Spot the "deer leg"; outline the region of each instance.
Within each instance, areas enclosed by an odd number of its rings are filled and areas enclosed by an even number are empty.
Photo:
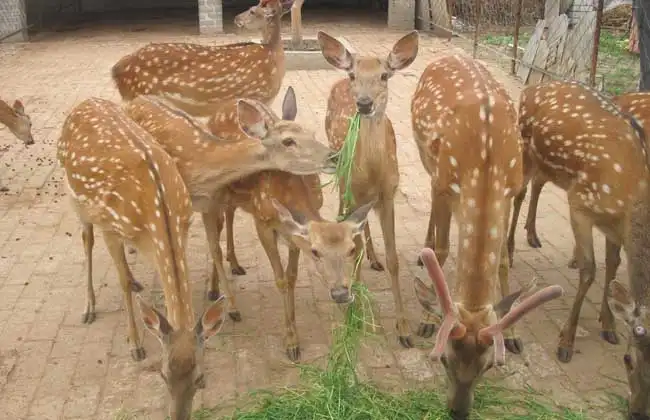
[[[541,194],[542,189],[546,182],[546,180],[539,175],[535,175],[532,179],[531,195],[526,222],[524,227],[527,232],[527,240],[530,246],[534,248],[539,248],[543,246],[536,232],[536,217],[539,198]]]
[[[595,263],[592,231],[593,221],[585,211],[574,209],[571,205],[571,200],[569,198],[571,223],[577,248],[577,258],[579,266],[580,278],[579,288],[572,307],[570,315],[560,334],[560,338],[557,353],[557,357],[561,362],[568,363],[572,357],[576,331],[582,304],[587,293],[595,278],[595,274],[596,268]]]
[[[126,258],[123,241],[116,235],[110,232],[104,232],[104,239],[117,270],[125,301],[128,321],[129,338],[131,345],[131,356],[136,361],[140,361],[146,358],[146,353],[139,336],[134,316],[133,299],[132,291],[133,275],[129,268]]]
[[[610,282],[615,279],[617,270],[621,262],[620,252],[621,246],[606,238],[606,270],[604,290],[599,319],[602,327],[601,336],[605,341],[615,345],[620,342],[616,333],[615,320],[608,303],[608,295]]]
[[[427,232],[425,237],[424,246],[426,248],[434,249],[435,235],[435,215],[434,211],[435,207],[434,195],[435,187],[432,181],[431,192],[431,205],[430,214]],[[417,265],[421,267],[423,266],[423,262],[420,255],[417,260]]]
[[[501,295],[504,298],[510,294],[509,279],[509,272],[510,262],[508,245],[505,239],[502,242],[501,253],[498,271]],[[519,354],[523,352],[523,342],[516,334],[514,325],[513,326],[504,331],[504,342],[507,349],[514,354]],[[505,233],[510,217],[510,203],[507,199],[505,205],[506,210],[504,215],[503,224],[503,232]]]
[[[370,265],[373,270],[378,271],[384,271],[383,265],[378,261],[372,240],[369,225],[367,221],[364,227],[364,231],[366,243],[366,249],[367,257],[371,264]]]
[[[573,269],[577,269],[578,267],[577,256],[577,245],[574,245],[572,257],[568,264],[568,267]]]
[[[285,296],[285,322],[287,330],[287,355],[291,361],[298,361],[300,358],[300,350],[295,317],[295,289],[297,278],[300,253],[300,249],[290,245],[287,267],[286,269],[287,289]]]
[[[235,275],[245,275],[246,271],[239,263],[236,256],[235,249],[233,227],[234,223],[234,219],[236,207],[232,206],[227,206],[229,207],[225,210],[226,218],[226,224],[227,246],[227,260],[229,261],[232,274]]]
[[[399,279],[399,265],[395,237],[395,224],[394,203],[392,197],[389,199],[383,199],[378,208],[380,221],[385,243],[386,262],[391,280],[391,287],[395,302],[397,329],[400,344],[404,347],[409,348],[413,348],[413,342],[410,336],[410,328],[406,317],[400,290]]]
[[[299,358],[299,347],[295,324],[295,319],[293,295],[293,289],[289,290],[289,280],[282,265],[282,262],[278,248],[277,241],[276,232],[256,221],[255,226],[260,241],[271,265],[275,280],[275,283],[283,298],[286,334],[285,339],[286,353],[290,360],[295,361]],[[297,264],[298,259],[297,255],[293,255],[290,246],[289,257],[295,259],[295,261],[288,261]]]
[[[93,281],[92,272],[93,268],[92,261],[92,253],[94,245],[94,231],[92,223],[83,223],[82,239],[83,241],[87,265],[87,289],[85,310],[82,317],[82,323],[87,324],[94,322],[96,318],[95,307],[96,300],[93,285]]]
[[[527,187],[525,183],[524,186],[518,194],[514,197],[513,204],[513,213],[507,240],[507,249],[509,261],[509,266],[512,267],[513,263],[513,258],[515,246],[515,234],[518,220],[522,204],[525,198],[527,191]]]
[[[223,226],[223,212],[216,209],[211,209],[206,213],[202,213],[202,218],[213,262],[213,269],[210,281],[210,287],[208,293],[208,299],[215,302],[220,296],[219,286],[220,280],[223,280],[225,288],[226,299],[228,303],[228,314],[231,319],[236,322],[241,321],[241,314],[236,305],[234,293],[233,293],[230,279],[226,275],[223,265],[223,257],[219,242],[220,236]]]

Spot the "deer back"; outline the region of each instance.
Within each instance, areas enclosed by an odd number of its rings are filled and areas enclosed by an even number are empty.
[[[539,169],[557,185],[576,194],[586,208],[595,213],[615,215],[627,213],[630,204],[647,183],[646,178],[645,152],[639,141],[639,134],[630,118],[623,115],[617,106],[595,90],[575,82],[551,82],[525,88],[521,93],[519,122],[521,133],[525,140],[525,152],[534,159]]]
[[[194,328],[194,318],[185,257],[185,248],[191,213],[191,206],[189,193],[174,162],[147,132],[126,116],[119,106],[103,99],[91,98],[76,106],[65,120],[61,136],[57,145],[57,157],[66,174],[66,179],[73,202],[82,219],[86,222],[98,225],[103,230],[111,231],[132,242],[155,262],[161,277],[171,324],[175,327]]]
[[[420,79],[413,97],[411,106],[414,135],[427,170],[432,174],[435,191],[459,201],[457,215],[460,227],[458,265],[457,295],[466,309],[473,311],[483,309],[495,300],[497,271],[508,201],[522,186],[521,148],[516,129],[516,118],[512,102],[503,88],[479,62],[459,55],[442,57],[428,65]]]

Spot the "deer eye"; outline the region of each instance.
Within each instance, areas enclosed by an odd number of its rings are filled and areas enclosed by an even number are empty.
[[[387,81],[389,77],[389,74],[387,73],[382,73],[381,76],[381,80],[383,81]]]
[[[287,147],[294,146],[296,143],[294,139],[290,138],[286,138],[282,140],[282,144]]]
[[[320,258],[321,255],[320,254],[317,249],[312,249],[311,251],[313,256],[316,258]]]

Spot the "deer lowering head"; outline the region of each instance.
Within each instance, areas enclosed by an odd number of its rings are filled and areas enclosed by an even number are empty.
[[[17,100],[14,102],[13,106],[9,106],[6,102],[0,100],[0,123],[4,124],[13,134],[27,146],[34,144],[33,136],[31,131],[32,127],[32,123],[30,118],[26,113],[23,105],[21,101]]]
[[[522,295],[523,289],[505,297],[497,304],[477,313],[469,312],[461,305],[452,301],[445,277],[433,250],[426,248],[421,252],[421,258],[433,283],[433,288],[416,278],[415,285],[416,295],[423,308],[433,311],[433,304],[438,300],[443,312],[443,321],[437,334],[435,344],[430,356],[431,360],[440,360],[444,367],[449,380],[447,390],[448,406],[454,419],[467,419],[473,402],[473,395],[476,385],[483,374],[495,365],[503,365],[505,361],[505,349],[503,332],[535,308],[562,295],[563,291],[561,287],[556,285],[547,287],[525,298],[512,309],[513,304]]]
[[[396,42],[386,59],[375,57],[353,56],[340,41],[324,32],[318,31],[318,39],[323,55],[328,62],[335,67],[348,73],[350,80],[350,89],[360,115],[364,117],[383,117],[388,100],[388,81],[397,71],[402,70],[409,66],[417,57],[419,41],[418,31],[413,31],[406,35]]]

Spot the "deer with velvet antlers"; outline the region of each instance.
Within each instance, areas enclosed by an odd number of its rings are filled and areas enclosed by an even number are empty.
[[[340,179],[340,196],[339,215],[353,210],[364,204],[375,202],[374,208],[378,213],[385,244],[386,260],[395,302],[398,336],[402,347],[413,347],[399,286],[399,266],[395,238],[395,212],[394,199],[399,183],[395,133],[391,121],[385,114],[388,100],[388,81],[396,72],[409,66],[417,57],[419,37],[417,30],[411,32],[396,42],[385,60],[372,56],[354,56],[336,39],[321,31],[318,36],[323,56],[333,66],[348,73],[348,77],[335,83],[330,92],[325,123],[326,132],[330,146],[339,151],[343,146],[351,119],[356,114],[360,114],[360,124],[351,174],[351,190],[354,201],[349,209],[345,208],[346,179]],[[366,222],[365,231],[367,256],[373,268],[380,271],[384,268],[377,259],[371,239],[369,226]],[[347,303],[352,297],[348,285],[339,285],[331,290],[331,298],[338,303]],[[358,235],[355,240],[358,255],[364,250],[363,238]],[[356,270],[356,281],[360,281],[360,270]]]
[[[281,38],[281,17],[285,12],[282,2],[278,0],[261,0],[258,4],[236,16],[235,23],[238,27],[262,31],[263,36],[262,43],[246,42],[214,46],[185,43],[152,43],[120,59],[112,68],[112,77],[123,99],[131,100],[140,95],[150,95],[162,97],[191,115],[197,117],[210,117],[222,100],[238,98],[255,99],[270,105],[279,93],[285,73],[284,60],[284,51]]]
[[[606,253],[605,290],[600,312],[603,339],[613,344],[618,343],[614,317],[608,302],[608,292],[621,262],[620,251],[626,244],[630,229],[630,221],[637,202],[647,195],[648,169],[646,158],[645,132],[637,119],[625,113],[614,103],[597,91],[578,82],[552,82],[525,88],[521,94],[519,119],[521,133],[524,140],[524,174],[526,183],[531,180],[533,190],[527,223],[528,233],[535,237],[535,210],[540,191],[545,182],[550,181],[567,192],[571,224],[575,242],[573,259],[580,271],[580,285],[569,317],[561,332],[557,352],[558,360],[569,363],[573,355],[575,336],[582,304],[596,273],[592,231],[594,226],[606,236]],[[515,207],[509,235],[509,247],[514,250],[514,234],[520,207],[526,192],[524,188],[515,199]],[[630,264],[642,264],[631,260]]]
[[[356,253],[354,238],[362,233],[372,203],[362,206],[341,222],[331,222],[322,218],[319,211],[324,203],[319,174],[301,176],[282,171],[263,171],[249,176],[232,184],[225,189],[223,203],[228,207],[226,220],[228,256],[233,273],[241,268],[235,255],[232,216],[236,208],[241,208],[253,216],[258,237],[270,262],[275,278],[275,282],[283,297],[286,333],[286,355],[293,361],[300,359],[300,348],[295,319],[295,302],[294,293],[297,279],[300,251],[315,263],[323,279],[333,288],[340,284],[348,287]],[[231,141],[244,141],[247,135],[242,131],[236,119],[236,101],[224,101],[221,108],[209,119],[208,127],[211,132]],[[284,98],[282,121],[288,124],[296,118],[297,110],[294,91],[290,86]],[[289,247],[288,262],[283,266],[278,247],[278,238],[283,238]],[[213,270],[211,290],[219,290],[219,280],[218,273]],[[269,125],[273,123],[274,115],[266,114],[265,119]]]
[[[167,317],[142,300],[138,300],[144,324],[160,341],[163,351],[161,374],[166,384],[171,400],[169,411],[172,420],[190,420],[193,398],[197,389],[205,387],[202,365],[202,355],[206,340],[217,333],[223,323],[223,301],[212,302],[196,323],[185,252],[191,213],[190,195],[174,162],[149,134],[125,115],[118,105],[102,99],[91,98],[76,106],[64,122],[62,133],[57,145],[57,159],[64,169],[68,194],[83,226],[82,236],[87,263],[87,297],[83,323],[92,323],[95,319],[95,297],[92,281],[92,253],[94,245],[94,226],[99,227],[117,270],[126,305],[131,351],[134,360],[139,361],[145,358],[145,351],[135,323],[132,291],[139,292],[143,288],[134,278],[125,259],[124,244],[130,242],[149,260],[153,262],[162,281]]]
[[[32,123],[30,117],[25,111],[23,104],[20,100],[16,100],[12,106],[0,99],[0,123],[6,126],[11,131],[14,136],[20,140],[27,146],[34,144],[34,139],[31,131],[32,127]]]
[[[215,279],[226,279],[219,239],[226,202],[224,196],[228,185],[255,173],[266,170],[282,170],[298,175],[309,175],[334,170],[331,150],[316,140],[313,132],[292,121],[284,121],[277,117],[270,108],[258,101],[246,99],[233,100],[231,121],[236,121],[244,135],[233,138],[221,138],[213,135],[184,112],[165,100],[147,95],[137,97],[126,105],[126,113],[150,134],[177,163],[181,175],[189,190],[194,211],[201,212],[215,271],[208,293],[209,300],[216,300],[220,297],[219,283]],[[242,318],[235,302],[235,297],[229,281],[224,281],[229,316],[237,322]],[[291,104],[285,101],[285,106],[295,107],[295,103]]]
[[[509,215],[510,200],[521,187],[522,178],[520,141],[516,129],[516,114],[512,102],[503,88],[481,63],[460,55],[448,55],[439,58],[425,68],[412,99],[411,107],[414,136],[425,168],[432,177],[432,207],[425,249],[421,258],[434,282],[433,288],[416,279],[416,296],[426,312],[418,333],[426,337],[434,333],[436,316],[434,309],[436,295],[442,307],[444,317],[440,325],[431,357],[442,361],[448,376],[448,406],[454,419],[466,419],[472,406],[474,389],[482,375],[495,364],[503,364],[506,348],[514,352],[521,352],[521,343],[511,330],[512,325],[528,311],[561,294],[561,287],[550,287],[524,300],[520,305],[511,310],[514,301],[522,296],[524,289],[509,295],[507,255],[504,238]],[[450,293],[440,267],[448,257],[450,220],[453,213],[457,220],[459,228],[458,266],[454,294]],[[502,299],[495,305],[498,283]],[[435,256],[431,249],[435,242]],[[509,337],[503,337],[509,329]]]

